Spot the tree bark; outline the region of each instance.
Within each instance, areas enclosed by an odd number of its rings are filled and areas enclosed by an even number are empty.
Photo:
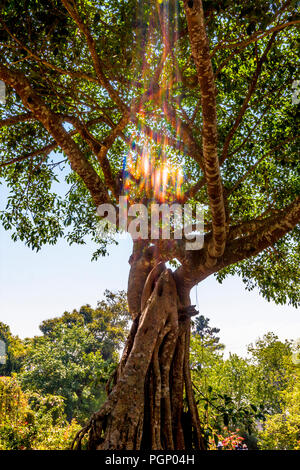
[[[135,296],[129,292],[129,297],[135,298],[134,306],[136,310],[136,299],[140,298],[141,311],[135,317],[121,360],[110,387],[107,400],[98,412],[94,413],[87,426],[78,433],[73,444],[73,448],[80,449],[83,437],[88,433],[88,448],[92,450],[170,450],[201,449],[205,448],[197,409],[192,388],[189,366],[190,315],[196,313],[190,305],[183,306],[178,295],[178,291],[172,271],[165,268],[163,263],[158,263],[150,272],[144,284],[144,289]],[[145,266],[140,260],[139,265],[144,273]],[[128,282],[131,290],[133,282]]]

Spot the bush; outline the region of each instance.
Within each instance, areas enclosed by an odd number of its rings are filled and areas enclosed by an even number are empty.
[[[286,392],[282,394],[283,402],[285,406],[282,413],[273,415],[268,417],[265,423],[263,431],[259,435],[259,444],[261,449],[266,450],[300,450],[300,383],[299,378],[292,391]]]
[[[80,429],[80,425],[73,419],[69,424],[66,420],[64,413],[64,398],[50,395],[44,396],[35,393],[30,396],[25,395],[15,377],[12,377],[0,377],[0,450],[64,450],[69,449],[76,432]]]
[[[14,450],[31,447],[31,443],[34,433],[34,413],[30,409],[26,397],[22,391],[15,377],[0,377],[0,450]]]

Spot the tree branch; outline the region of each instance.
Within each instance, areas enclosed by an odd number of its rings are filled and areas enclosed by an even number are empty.
[[[98,174],[69,134],[63,127],[63,120],[61,116],[54,113],[50,110],[36,92],[32,88],[28,80],[24,75],[17,71],[13,71],[0,64],[0,79],[12,87],[21,98],[24,106],[33,114],[35,118],[41,122],[49,133],[69,158],[72,169],[82,178],[94,201],[97,207],[101,203],[109,201],[109,197],[106,189]]]
[[[267,248],[272,246],[280,239],[292,230],[300,221],[300,195],[291,204],[284,209],[274,212],[272,216],[264,219],[254,219],[238,226],[233,227],[229,235],[230,240],[228,240],[223,254],[215,263],[211,263],[205,252],[205,246],[211,234],[205,235],[205,241],[204,248],[198,251],[186,252],[184,263],[176,270],[174,275],[177,283],[183,291],[189,292],[191,288],[212,274],[228,266],[257,255]],[[249,235],[244,236],[245,232]],[[240,235],[242,236],[236,239]]]
[[[262,66],[266,59],[267,55],[270,50],[275,39],[276,33],[273,33],[269,41],[267,46],[264,51],[257,65],[256,70],[251,81],[247,94],[244,100],[237,117],[233,125],[226,138],[224,143],[222,155],[220,161],[221,165],[225,161],[228,155],[228,151],[230,143],[235,133],[238,128],[247,109],[252,96],[255,90],[258,80],[260,74],[262,69]]]
[[[264,222],[261,220],[252,221],[252,223],[257,223],[253,225],[250,235],[237,239],[233,240],[226,248],[222,262],[224,266],[255,256],[267,248],[274,245],[277,241],[293,229],[300,221],[300,196],[298,196],[289,206],[270,217]],[[260,224],[262,226],[258,228]],[[222,265],[219,269],[223,267]]]
[[[51,70],[55,71],[62,75],[67,75],[74,78],[77,78],[98,84],[100,82],[97,78],[90,75],[84,72],[79,71],[67,70],[61,68],[55,65],[40,57],[33,51],[20,41],[10,30],[5,23],[0,16],[0,22],[2,26],[21,49],[25,50],[29,54],[24,60],[34,59],[35,61],[40,63],[44,65]]]
[[[87,25],[83,20],[78,13],[76,5],[73,0],[61,0],[64,6],[78,27],[85,37],[93,62],[98,79],[100,84],[106,89],[109,94],[111,98],[118,106],[123,112],[128,110],[127,106],[121,99],[116,91],[112,86],[109,81],[106,77],[103,71],[103,65],[98,54],[97,53],[96,48],[95,41]]]
[[[53,141],[48,145],[41,148],[35,151],[12,159],[6,162],[0,163],[0,167],[8,166],[15,163],[43,154],[48,154],[58,146],[57,142]]]
[[[201,0],[189,1],[185,0],[184,3],[187,19],[190,40],[193,57],[197,71],[201,94],[201,100],[203,120],[202,141],[205,177],[207,185],[207,190],[212,217],[212,238],[209,244],[208,249],[209,254],[213,259],[221,256],[224,250],[226,241],[226,218],[221,177],[220,172],[217,145],[218,140],[217,136],[216,93],[213,70],[210,55],[208,40],[206,33],[203,9]]]
[[[290,26],[292,26],[300,23],[299,19],[294,21],[290,21],[273,27],[263,33],[259,31],[255,33],[244,41],[228,43],[224,45],[217,45],[214,49],[212,53],[212,56],[217,50],[224,49],[238,49],[238,50],[242,49],[246,47],[253,42],[256,42],[271,34],[275,32],[278,32]]]
[[[25,122],[27,121],[34,120],[32,113],[24,113],[19,115],[8,117],[2,120],[0,120],[0,128],[7,126],[7,127],[10,126],[17,124],[21,122]]]

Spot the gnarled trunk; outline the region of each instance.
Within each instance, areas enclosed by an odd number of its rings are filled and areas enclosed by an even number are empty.
[[[119,449],[135,450],[144,449],[155,450],[204,449],[204,442],[202,437],[198,414],[192,388],[189,365],[190,317],[194,310],[189,305],[183,308],[179,299],[176,284],[171,270],[166,269],[163,263],[159,263],[151,271],[152,265],[145,257],[148,264],[148,276],[144,276],[144,285],[142,290],[141,283],[134,283],[129,280],[129,287],[136,292],[129,292],[129,304],[132,299],[135,306],[140,300],[140,313],[136,312],[130,333],[118,368],[108,388],[108,398],[100,410],[93,415],[89,423],[75,438],[74,447],[79,448],[83,436],[89,431],[89,448],[98,450]],[[139,268],[144,274],[147,270],[139,257]]]

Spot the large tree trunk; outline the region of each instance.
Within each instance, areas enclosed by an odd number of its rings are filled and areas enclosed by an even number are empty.
[[[101,450],[116,449],[138,450],[143,449],[155,450],[164,449],[170,450],[197,449],[204,449],[204,442],[202,437],[197,409],[192,388],[189,365],[190,316],[193,309],[189,306],[182,307],[178,294],[176,283],[171,270],[165,269],[164,263],[159,263],[151,270],[152,264],[148,262],[148,276],[144,276],[143,290],[135,275],[135,282],[129,281],[129,288],[135,292],[129,292],[129,304],[139,299],[141,312],[136,312],[131,330],[117,371],[109,387],[107,400],[99,411],[94,414],[89,423],[76,437],[74,447],[78,448],[84,435],[89,432],[88,448]],[[146,273],[145,263],[141,268],[141,259],[139,258],[138,272]]]

